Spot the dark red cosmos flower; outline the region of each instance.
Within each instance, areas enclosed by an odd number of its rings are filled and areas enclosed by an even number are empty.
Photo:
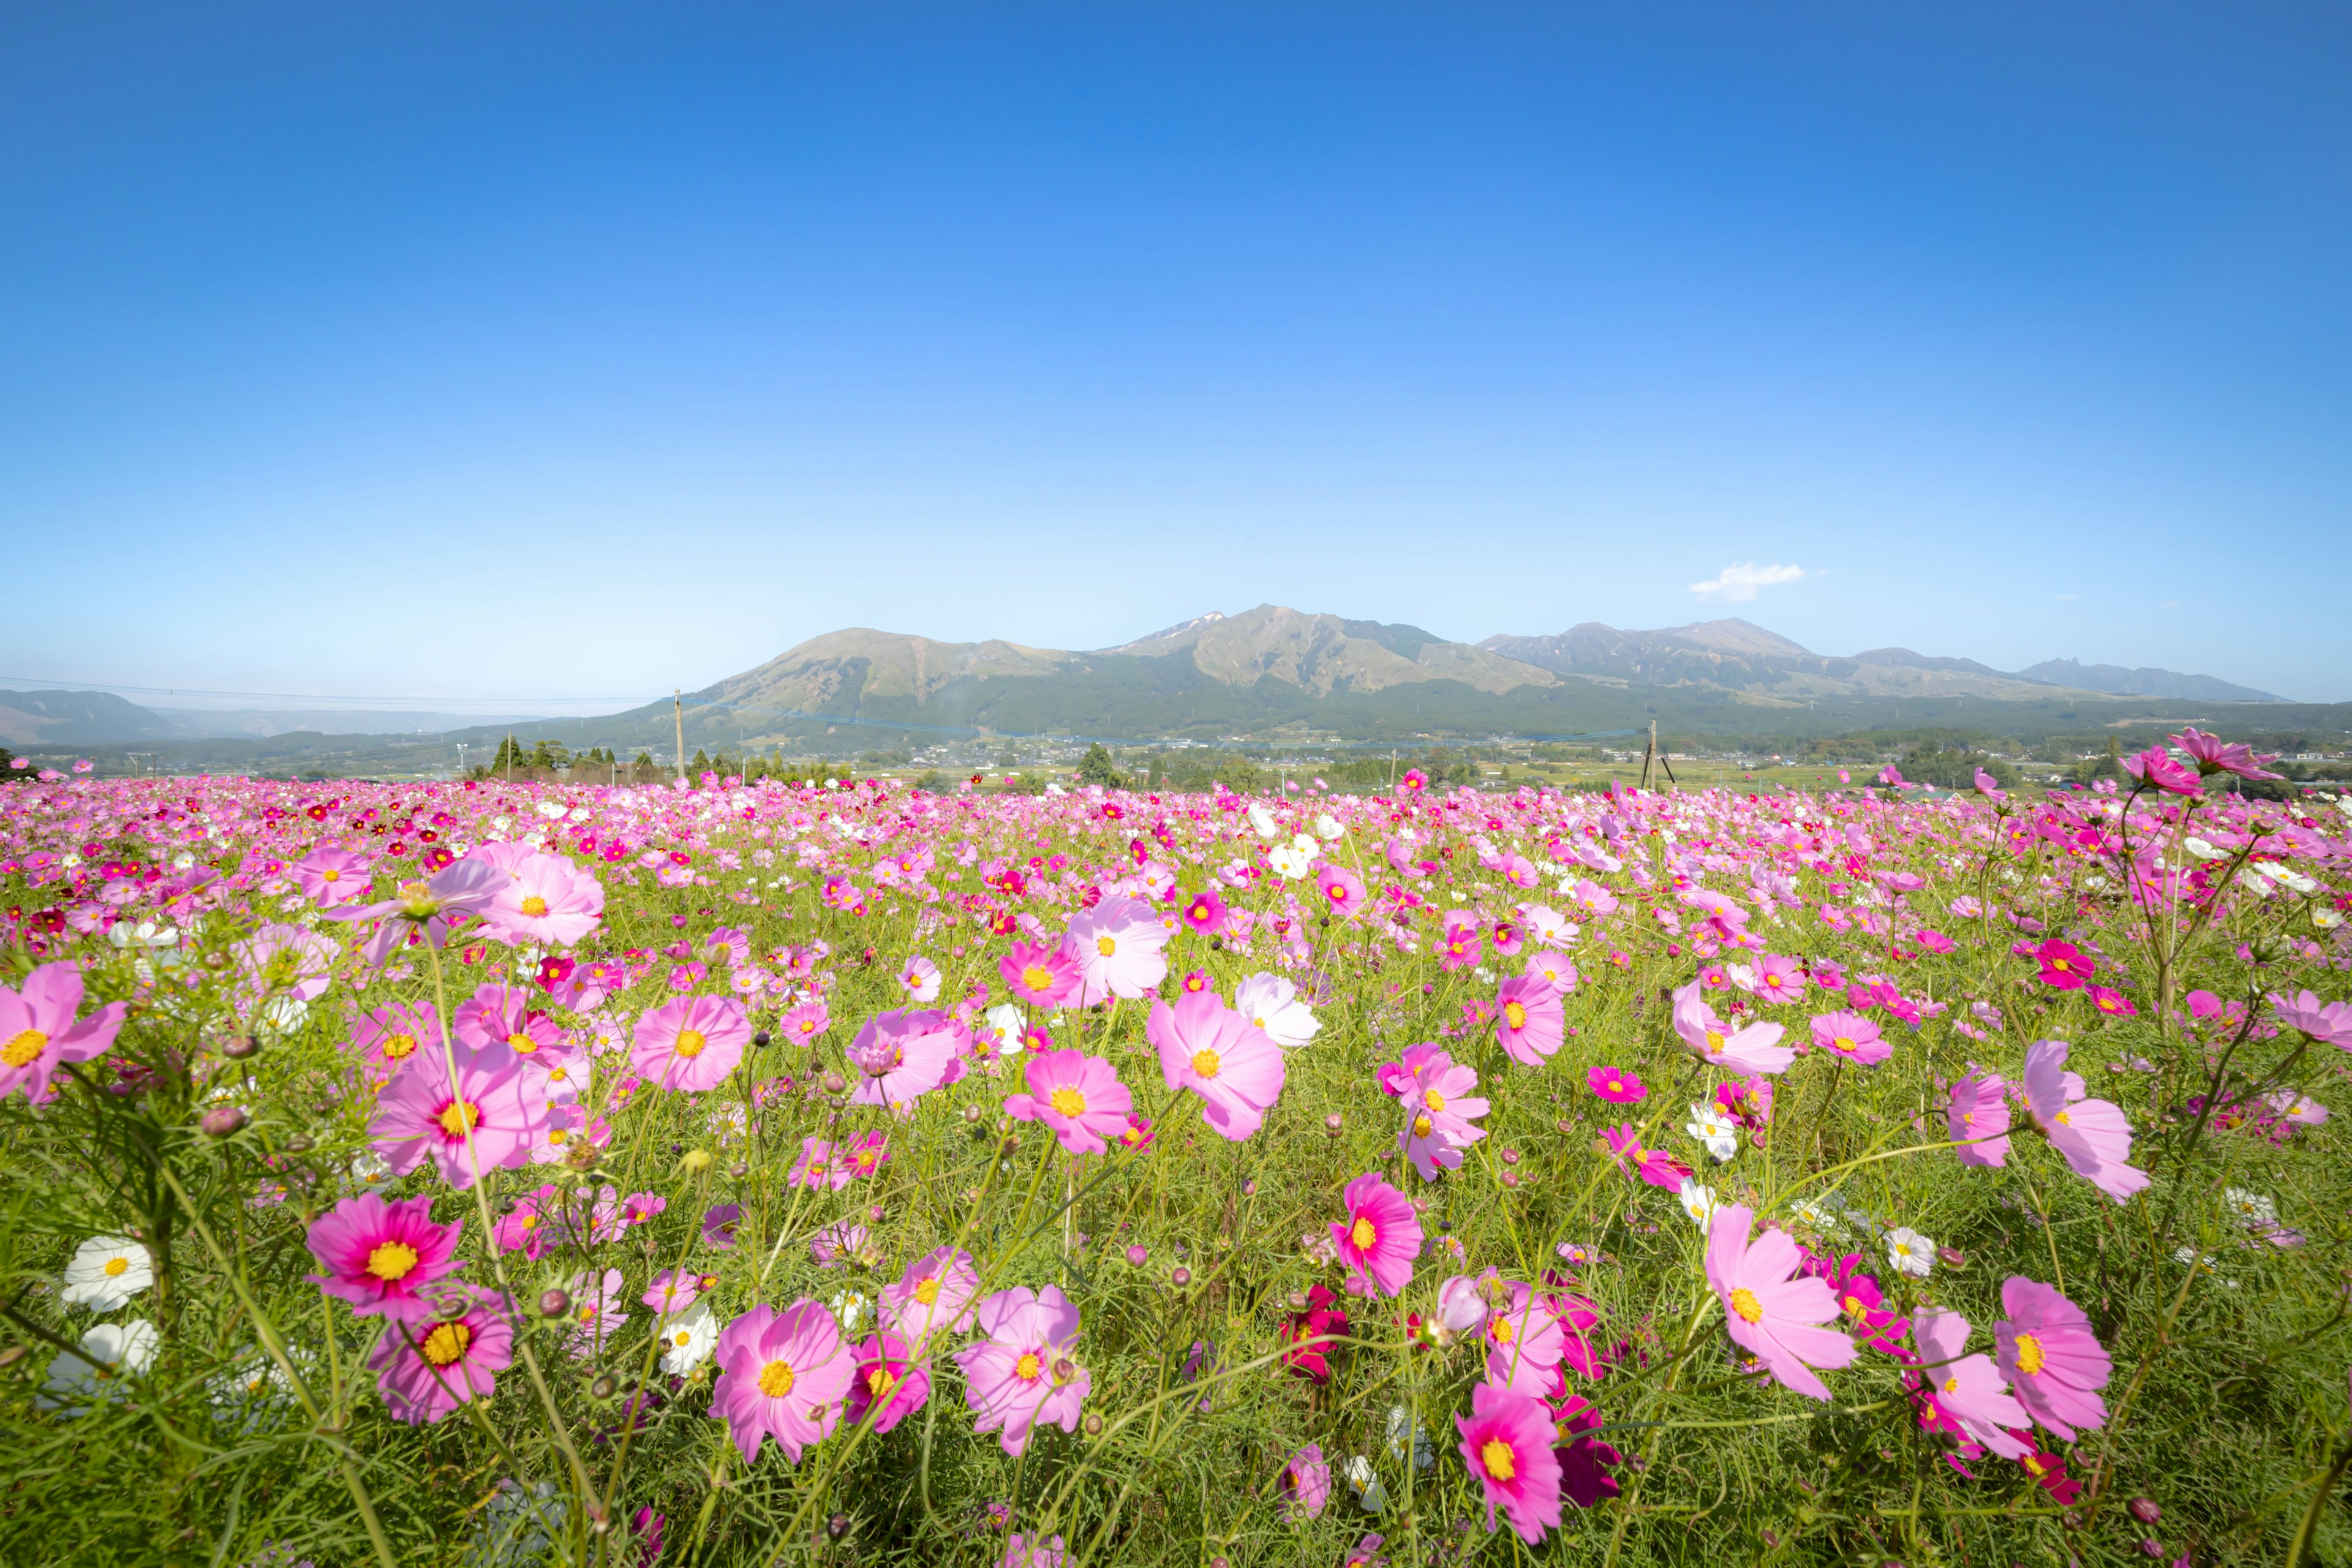
[[[2028,1446],[2029,1451],[2019,1461],[2054,1501],[2063,1507],[2073,1506],[2082,1489],[2081,1483],[2067,1477],[2064,1459],[2059,1455],[2042,1450],[2031,1432],[2012,1430],[2011,1435]]]
[[[1328,1383],[1330,1372],[1327,1357],[1331,1344],[1311,1342],[1322,1336],[1346,1336],[1349,1321],[1331,1292],[1319,1283],[1309,1289],[1306,1309],[1289,1315],[1279,1329],[1280,1339],[1288,1347],[1281,1359],[1295,1375],[1302,1376],[1319,1385]]]
[[[1570,1394],[1549,1409],[1560,1444],[1554,1451],[1561,1470],[1560,1492],[1581,1509],[1591,1509],[1602,1499],[1619,1496],[1620,1484],[1604,1468],[1622,1463],[1622,1454],[1602,1440],[1584,1435],[1604,1425],[1596,1408],[1580,1396]]]

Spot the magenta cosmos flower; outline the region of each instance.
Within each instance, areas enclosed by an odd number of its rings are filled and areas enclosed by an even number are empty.
[[[1327,862],[1318,872],[1316,881],[1322,906],[1331,913],[1350,920],[1354,920],[1365,905],[1365,889],[1361,879],[1353,873]]]
[[[1072,918],[1063,949],[1074,961],[1080,978],[1079,1003],[1088,1005],[1112,997],[1139,998],[1153,991],[1167,975],[1167,963],[1163,951],[1170,933],[1148,905],[1133,898],[1107,894],[1093,907]]]
[[[1637,1075],[1630,1071],[1610,1067],[1591,1068],[1587,1075],[1588,1086],[1596,1096],[1608,1102],[1619,1104],[1638,1102],[1646,1096],[1646,1088]]]
[[[701,1091],[718,1087],[737,1068],[752,1034],[742,1003],[734,997],[693,996],[677,998],[641,1015],[634,1031],[631,1066],[636,1072],[669,1089]]]
[[[1531,1067],[1540,1067],[1562,1044],[1564,1037],[1564,1012],[1559,993],[1546,978],[1523,974],[1502,981],[1496,998],[1496,1034],[1505,1051],[1516,1060]]]
[[[1795,1058],[1792,1049],[1778,1044],[1784,1031],[1780,1024],[1759,1022],[1732,1033],[1704,998],[1699,982],[1694,980],[1674,993],[1673,1026],[1691,1053],[1709,1067],[1738,1073],[1779,1074]]]
[[[2207,734],[2189,725],[2182,733],[2169,737],[2192,759],[2200,776],[2227,772],[2249,780],[2277,781],[2282,775],[2265,771],[2258,764],[2276,758],[2256,755],[2247,744],[2224,742],[2217,736]]]
[[[1213,889],[1204,889],[1185,900],[1181,917],[1188,928],[1200,934],[1211,934],[1222,928],[1226,917],[1226,909],[1221,898]]]
[[[971,1255],[945,1245],[910,1264],[899,1281],[879,1291],[880,1321],[919,1347],[936,1334],[961,1332],[970,1325],[970,1306],[978,1293],[979,1279]]]
[[[109,1003],[85,1019],[75,1018],[85,991],[78,964],[54,961],[33,969],[18,992],[0,984],[0,1099],[22,1088],[31,1102],[39,1103],[52,1098],[51,1075],[65,1063],[89,1060],[105,1053],[113,1044],[128,1012],[126,1003]]]
[[[1472,1415],[1454,1417],[1465,1466],[1483,1489],[1488,1532],[1494,1531],[1498,1506],[1523,1541],[1534,1545],[1560,1522],[1560,1467],[1554,1449],[1558,1431],[1544,1403],[1531,1396],[1482,1383],[1473,1388]]]
[[[1042,944],[1014,942],[1010,952],[999,961],[999,969],[1013,998],[1035,1007],[1051,1008],[1064,1006],[1077,1000],[1080,985],[1076,959],[1069,952]]]
[[[368,904],[347,904],[325,911],[328,919],[347,921],[377,921],[382,922],[362,949],[366,963],[379,966],[414,933],[436,950],[444,945],[456,917],[482,913],[509,879],[506,870],[470,857],[435,872],[427,880],[403,882],[394,899]]]
[[[2158,745],[2120,759],[2121,769],[2145,784],[2173,794],[2194,795],[2200,794],[2202,787],[2199,772],[2173,759],[2166,748]]]
[[[1281,1474],[1277,1510],[1285,1521],[1307,1521],[1318,1518],[1327,1505],[1330,1490],[1330,1469],[1318,1446],[1310,1444],[1293,1455]]]
[[[2097,971],[2096,963],[2072,944],[2052,937],[2044,941],[2032,954],[2040,964],[2040,977],[2044,984],[2062,990],[2081,989]]]
[[[719,1333],[714,1356],[720,1370],[713,1387],[709,1416],[728,1422],[730,1436],[749,1464],[756,1460],[762,1436],[771,1436],[795,1466],[805,1449],[834,1431],[855,1372],[853,1357],[841,1344],[836,1320],[820,1302],[802,1298],[780,1313],[771,1307],[756,1306],[732,1321]]]
[[[379,1078],[388,1078],[418,1058],[420,1052],[437,1055],[441,1037],[437,1011],[430,1002],[402,1002],[386,1005],[361,1016],[354,1024],[352,1042]]]
[[[1015,1120],[1042,1121],[1056,1137],[1065,1150],[1076,1155],[1100,1152],[1125,1130],[1132,1106],[1130,1094],[1107,1059],[1085,1055],[1076,1049],[1063,1049],[1026,1058],[1024,1077],[1029,1092],[1008,1096],[1003,1104],[1004,1112]]]
[[[1811,1022],[1814,1046],[1836,1058],[1863,1066],[1874,1065],[1891,1057],[1893,1048],[1885,1042],[1878,1026],[1869,1018],[1849,1011],[1841,1010],[1815,1016]]]
[[[2011,1119],[2005,1081],[1997,1074],[1965,1077],[1952,1084],[1947,1111],[1947,1129],[1962,1163],[1980,1167],[2004,1167],[2010,1146],[2008,1132]]]
[[[2010,1380],[2017,1400],[2035,1421],[2066,1441],[2077,1440],[2077,1428],[2097,1429],[2105,1424],[2105,1409],[2098,1393],[2109,1381],[2113,1365],[2081,1309],[2053,1288],[2021,1277],[2010,1277],[2002,1287],[2002,1305],[2007,1317],[1994,1324],[1998,1365]]]
[[[1344,1219],[1331,1222],[1330,1228],[1341,1262],[1358,1278],[1389,1297],[1399,1295],[1411,1279],[1424,1235],[1411,1201],[1378,1173],[1366,1173],[1350,1182],[1343,1193]]]
[[[501,1045],[480,1050],[451,1044],[457,1076],[452,1079],[447,1060],[438,1052],[422,1052],[410,1068],[396,1075],[379,1098],[369,1131],[378,1154],[401,1176],[429,1156],[449,1184],[459,1191],[470,1187],[481,1171],[524,1166],[545,1128],[549,1113],[542,1083],[521,1067],[512,1052]]]
[[[495,1374],[511,1365],[512,1330],[506,1299],[496,1292],[451,1283],[430,1294],[412,1312],[393,1317],[366,1363],[378,1374],[380,1392],[393,1418],[411,1425],[437,1423],[462,1404],[495,1393]]]
[[[1426,1183],[1435,1181],[1440,1169],[1457,1169],[1463,1163],[1463,1151],[1487,1135],[1471,1121],[1488,1113],[1488,1100],[1469,1094],[1478,1082],[1476,1070],[1440,1051],[1423,1060],[1399,1097],[1408,1116],[1406,1128],[1400,1135],[1400,1146]]]
[[[552,947],[570,946],[596,930],[602,921],[605,895],[600,880],[562,856],[534,852],[517,865],[480,912],[485,933],[511,944]]]
[[[463,1265],[453,1257],[463,1229],[462,1221],[438,1226],[430,1217],[430,1197],[420,1195],[388,1205],[378,1194],[365,1193],[341,1201],[310,1226],[305,1242],[326,1272],[306,1278],[328,1294],[351,1302],[354,1316],[364,1318],[387,1313],[405,1315],[419,1308],[419,1293]]]
[[[923,1407],[930,1391],[929,1374],[922,1365],[911,1362],[908,1343],[887,1330],[869,1338],[856,1351],[856,1363],[843,1416],[854,1426],[866,1421],[868,1409],[877,1409],[872,1419],[872,1429],[877,1435],[889,1431],[907,1416]]]
[[[975,1434],[999,1430],[1001,1446],[1008,1455],[1020,1456],[1034,1426],[1045,1423],[1075,1431],[1091,1383],[1090,1373],[1075,1362],[1075,1347],[1080,1327],[1079,1311],[1056,1287],[1046,1285],[1040,1292],[1020,1286],[988,1297],[978,1305],[978,1325],[982,1338],[952,1356],[966,1375],[968,1405],[976,1413]]]
[[[2011,1433],[2026,1426],[2027,1411],[2007,1391],[2003,1376],[1987,1355],[1965,1353],[1972,1325],[1956,1311],[1926,1307],[1911,1320],[1915,1340],[1920,1351],[1920,1373],[1937,1406],[1972,1439],[2003,1458],[2021,1459],[2030,1448]]]
[[[1717,1209],[1709,1224],[1706,1266],[1708,1280],[1724,1305],[1730,1338],[1761,1360],[1775,1378],[1795,1392],[1824,1401],[1831,1396],[1813,1368],[1838,1369],[1849,1365],[1858,1353],[1853,1342],[1842,1332],[1813,1326],[1838,1318],[1838,1305],[1829,1285],[1815,1277],[1797,1277],[1801,1259],[1794,1242],[1781,1231],[1769,1229],[1749,1245],[1752,1214],[1747,1206],[1733,1205]]]
[[[367,895],[372,890],[368,861],[349,850],[330,847],[315,850],[291,868],[301,892],[325,910]]]
[[[1146,1022],[1147,1038],[1159,1050],[1165,1083],[1171,1091],[1192,1090],[1203,1101],[1203,1118],[1212,1129],[1231,1141],[1241,1142],[1253,1135],[1285,1085],[1283,1052],[1267,1033],[1223,1004],[1213,992],[1182,994],[1174,1005],[1155,1004]]]
[[[1630,1123],[1603,1129],[1602,1139],[1620,1168],[1650,1184],[1670,1192],[1677,1192],[1683,1183],[1695,1175],[1692,1167],[1658,1150],[1646,1148],[1641,1142],[1638,1129]]]
[[[2134,1134],[2122,1110],[2108,1100],[2086,1098],[2081,1077],[2063,1070],[2071,1047],[2064,1041],[2042,1040],[2029,1047],[2022,1078],[2032,1121],[2077,1173],[2120,1203],[2149,1184],[2149,1176],[2127,1163]]]
[[[861,1028],[845,1055],[860,1074],[851,1100],[856,1103],[907,1107],[949,1079],[959,1051],[959,1041],[946,1016],[935,1010],[901,1010],[878,1014]]]

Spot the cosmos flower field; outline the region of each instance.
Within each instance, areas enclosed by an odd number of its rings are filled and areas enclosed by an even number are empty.
[[[2340,1128],[2352,1032],[2352,798],[2259,802],[2229,787],[2262,760],[2193,731],[2133,760],[2122,788],[1937,796],[1887,776],[1819,795],[1441,790],[1410,775],[1386,795],[914,792],[898,784],[604,786],[26,777],[0,786],[0,1410],[8,1450],[0,1561],[198,1564],[656,1563],[2280,1563],[2352,1551],[2337,1484],[2352,1448],[2352,1197]]]

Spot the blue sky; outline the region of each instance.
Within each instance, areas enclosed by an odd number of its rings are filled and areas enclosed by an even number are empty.
[[[0,511],[11,676],[378,697],[641,696],[705,683],[844,624],[1085,648],[1266,600],[1477,637],[1743,615],[1826,653],[1897,643],[2011,668],[2053,656],[2206,671],[2307,700],[2352,700],[2352,629],[2340,607],[2352,540],[2352,13],[2329,5],[972,6],[121,6],[15,7],[0,24]],[[1801,571],[1742,602],[1691,589],[1748,563]]]

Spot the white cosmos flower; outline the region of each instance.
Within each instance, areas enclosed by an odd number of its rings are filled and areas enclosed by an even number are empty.
[[[100,1313],[118,1310],[153,1284],[151,1255],[142,1244],[133,1239],[118,1236],[100,1236],[84,1241],[65,1268],[63,1300],[67,1304],[86,1306]]]
[[[1716,1107],[1695,1103],[1691,1106],[1692,1119],[1685,1126],[1685,1132],[1702,1143],[1717,1162],[1727,1162],[1736,1154],[1738,1148],[1738,1129]]]
[[[1302,880],[1308,875],[1312,863],[1312,854],[1300,851],[1290,846],[1285,846],[1272,851],[1268,858],[1273,869],[1280,876],[1288,880]]]
[[[1885,1242],[1892,1267],[1899,1273],[1909,1277],[1922,1279],[1927,1278],[1933,1268],[1936,1245],[1931,1239],[1909,1227],[1895,1227],[1888,1232]]]
[[[829,1304],[839,1323],[843,1333],[855,1334],[870,1311],[871,1304],[867,1297],[857,1290],[846,1290],[833,1297]]]
[[[1314,833],[1324,841],[1335,841],[1343,837],[1346,831],[1345,827],[1328,813],[1318,815],[1314,826]]]
[[[1293,836],[1290,842],[1290,847],[1310,860],[1318,855],[1322,847],[1318,840],[1308,833],[1299,833]]]
[[[1708,1224],[1717,1205],[1717,1196],[1713,1189],[1698,1183],[1695,1177],[1685,1177],[1677,1191],[1677,1199],[1693,1222],[1703,1228]]]
[[[683,1312],[662,1321],[657,1336],[662,1345],[661,1366],[665,1372],[673,1375],[686,1375],[712,1355],[719,1330],[709,1300],[698,1300]]]
[[[37,1408],[57,1409],[69,1399],[98,1400],[118,1398],[122,1377],[143,1375],[153,1362],[159,1340],[158,1331],[151,1321],[136,1321],[126,1323],[97,1323],[81,1337],[79,1353],[60,1352],[50,1363],[44,1392],[35,1398]],[[68,1409],[69,1415],[86,1414],[87,1405]]]
[[[1263,804],[1252,803],[1247,809],[1247,816],[1253,829],[1260,838],[1272,839],[1278,835],[1278,825],[1270,811]]]
[[[2182,840],[2182,847],[2189,854],[2201,860],[2211,861],[2226,858],[2227,853],[2200,837],[2190,836]]]
[[[1242,982],[1234,994],[1234,1008],[1267,1034],[1286,1051],[1307,1045],[1322,1026],[1308,1005],[1297,998],[1295,984],[1287,979],[1263,971]]]
[[[1347,1460],[1342,1472],[1347,1483],[1355,1494],[1360,1506],[1367,1512],[1378,1514],[1383,1510],[1386,1501],[1385,1490],[1368,1456],[1359,1454]]]
[[[1408,1422],[1408,1412],[1402,1404],[1391,1407],[1386,1419],[1387,1450],[1391,1458],[1402,1463],[1404,1457],[1404,1436]],[[1435,1450],[1425,1423],[1412,1422],[1412,1429],[1413,1463],[1416,1468],[1424,1471],[1433,1468],[1435,1463]]]
[[[2277,1228],[2277,1214],[2274,1199],[2246,1189],[2232,1187],[2224,1191],[2228,1209],[2241,1223],[2259,1231],[2267,1232]]]
[[[980,1034],[983,1041],[992,1046],[1001,1056],[1019,1055],[1023,1048],[1024,1016],[1020,1007],[1004,1003],[988,1010]]]

